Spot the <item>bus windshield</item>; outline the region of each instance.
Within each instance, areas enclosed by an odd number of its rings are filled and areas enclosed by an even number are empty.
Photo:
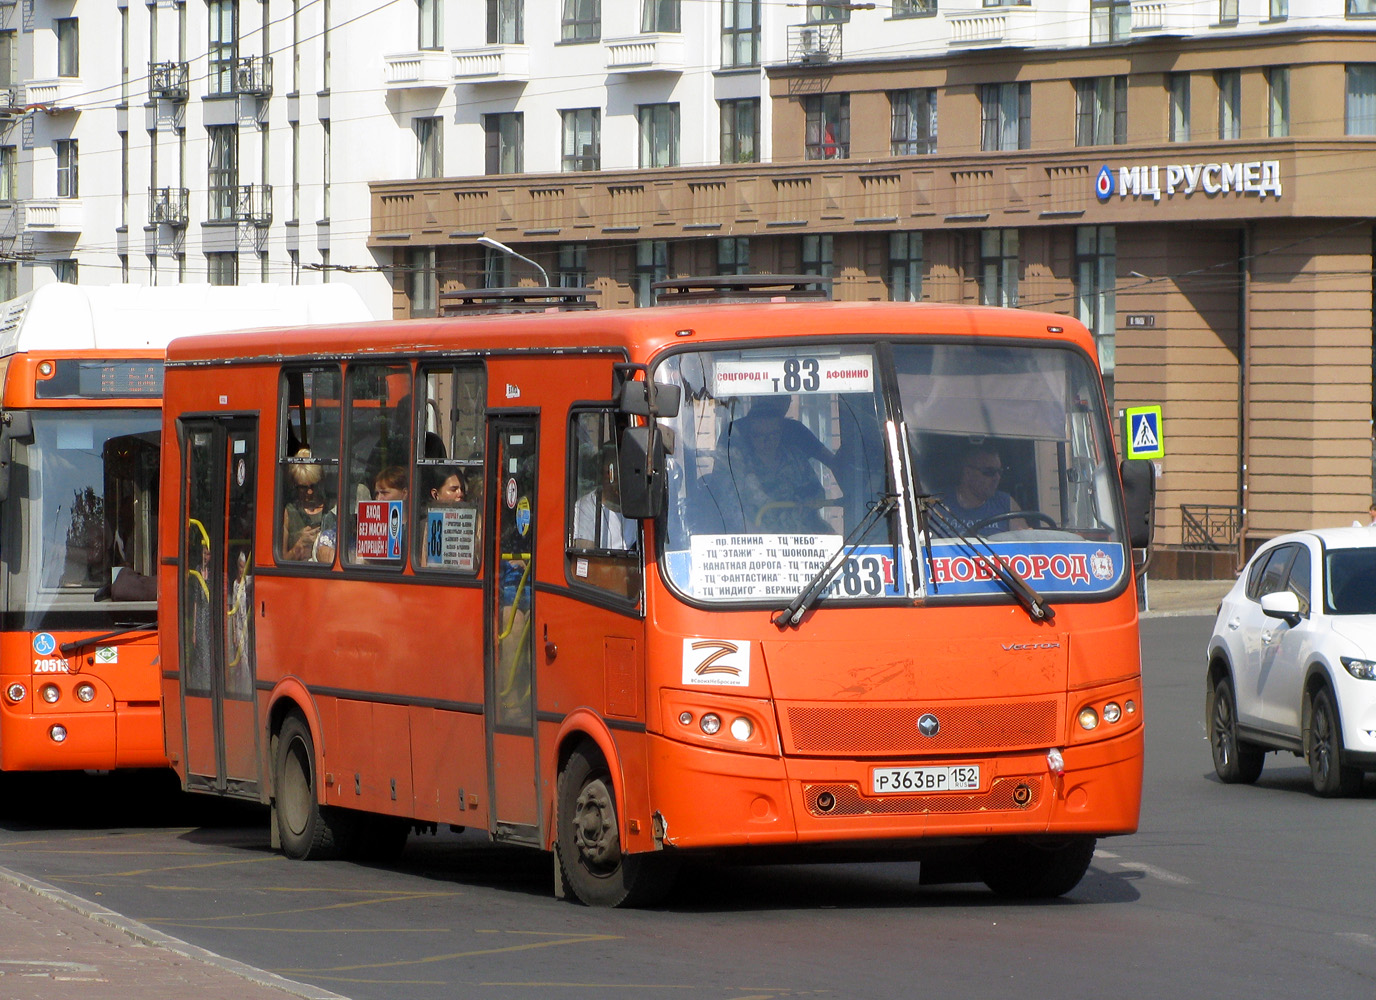
[[[156,529],[159,413],[151,410],[82,410],[32,410],[33,438],[27,442],[15,441],[10,489],[2,510],[6,611],[27,629],[103,627],[125,619],[152,622],[155,616]]]
[[[1005,583],[987,564],[995,557],[1045,595],[1091,595],[1115,590],[1125,580],[1126,554],[1115,498],[1116,471],[1096,372],[1082,353],[1055,345],[989,340],[957,342],[923,341],[817,344],[679,353],[664,360],[653,377],[682,386],[683,404],[671,427],[668,512],[663,527],[663,568],[672,588],[691,600],[706,603],[775,604],[792,599],[843,544],[848,553],[824,599],[877,601],[1007,594]],[[892,494],[902,499],[894,513],[862,524],[871,508]]]

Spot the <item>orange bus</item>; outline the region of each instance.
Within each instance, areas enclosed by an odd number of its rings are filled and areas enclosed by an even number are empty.
[[[1149,463],[1117,464],[1092,339],[1080,324],[1063,316],[982,307],[768,301],[395,322],[178,340],[169,347],[164,428],[162,547],[164,703],[169,753],[185,787],[271,804],[273,843],[292,858],[396,853],[410,832],[448,824],[553,852],[556,891],[595,905],[641,904],[665,892],[676,862],[693,852],[920,857],[925,882],[982,880],[999,893],[1040,898],[1069,891],[1087,870],[1097,837],[1134,832],[1139,816],[1144,731],[1132,549],[1146,546],[1153,487]]]
[[[294,323],[367,317],[360,298],[345,286],[311,288],[178,286],[161,288],[54,284],[0,304],[0,591],[0,771],[166,767],[157,661],[156,548],[161,394],[165,345],[171,336],[271,323]]]

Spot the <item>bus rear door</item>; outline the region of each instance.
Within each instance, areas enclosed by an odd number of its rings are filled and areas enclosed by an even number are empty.
[[[502,416],[490,421],[489,453],[497,458],[491,463],[487,491],[491,516],[485,577],[487,729],[492,834],[495,839],[540,845],[538,766],[533,669],[535,573],[537,424],[535,416]]]
[[[256,799],[258,795],[258,734],[253,631],[253,539],[257,427],[256,417],[184,419],[185,477],[182,487],[182,541],[180,613],[183,739],[187,786]]]

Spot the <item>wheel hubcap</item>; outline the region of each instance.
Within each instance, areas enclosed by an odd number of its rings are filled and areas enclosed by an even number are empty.
[[[580,792],[576,801],[573,822],[574,840],[584,864],[592,871],[605,871],[614,869],[620,860],[619,836],[612,796],[604,781],[598,779],[589,782]]]
[[[1325,710],[1321,709],[1315,712],[1313,723],[1313,761],[1316,774],[1322,779],[1326,779],[1329,773],[1331,765],[1331,731],[1330,720]]]
[[[294,740],[289,749],[284,770],[282,794],[278,805],[288,829],[295,835],[302,835],[307,828],[309,816],[309,799],[311,795],[311,783],[309,775],[309,766],[304,760],[304,748],[299,740]]]
[[[1214,715],[1214,744],[1217,757],[1220,764],[1226,766],[1230,763],[1232,756],[1232,730],[1230,713],[1228,707],[1222,698],[1217,698]]]

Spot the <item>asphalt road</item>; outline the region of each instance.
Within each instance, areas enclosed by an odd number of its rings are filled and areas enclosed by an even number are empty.
[[[1371,997],[1376,994],[1376,866],[1370,859],[1370,829],[1376,817],[1376,776],[1356,800],[1322,800],[1311,795],[1301,760],[1273,755],[1254,787],[1223,786],[1213,778],[1203,724],[1202,653],[1210,621],[1201,617],[1144,621],[1148,754],[1142,827],[1135,836],[1102,841],[1093,867],[1075,892],[1051,904],[1009,904],[978,887],[919,887],[915,864],[744,867],[694,866],[667,905],[652,911],[597,911],[551,898],[548,856],[491,845],[471,835],[413,839],[398,867],[288,862],[269,850],[265,814],[182,797],[147,783],[29,775],[4,785],[0,866],[23,872],[212,951],[360,1000],[466,998],[699,998],[744,1000],[790,997],[1097,998],[1105,997]]]

